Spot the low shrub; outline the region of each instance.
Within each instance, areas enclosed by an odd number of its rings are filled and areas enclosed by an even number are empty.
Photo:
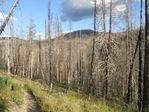
[[[7,78],[3,77],[5,78],[0,78],[0,89],[9,88],[7,89],[12,89],[12,83],[9,78]]]

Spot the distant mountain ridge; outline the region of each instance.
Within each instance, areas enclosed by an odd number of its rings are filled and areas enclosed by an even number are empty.
[[[82,29],[84,30],[71,31],[67,33],[68,32],[64,32],[64,34],[63,32],[64,38],[68,39],[73,38],[81,38],[79,37],[84,38],[90,38],[92,35],[93,37],[94,31],[90,29]]]
[[[81,38],[79,37],[84,38],[91,38],[93,36],[94,32],[93,30],[89,29],[81,29],[83,30],[69,31],[63,32],[62,34],[65,39],[67,39],[74,38],[72,39],[76,38]],[[10,39],[8,40],[15,39],[21,39],[17,37],[1,36],[0,35],[0,40],[6,40]],[[58,37],[62,35],[60,33]]]
[[[15,39],[19,39],[21,38],[15,37],[10,37],[6,36],[2,36],[1,35],[0,40],[8,40]]]
[[[0,40],[8,40],[9,39],[10,41],[11,37],[0,37]]]

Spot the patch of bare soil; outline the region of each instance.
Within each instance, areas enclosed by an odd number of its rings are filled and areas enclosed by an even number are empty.
[[[29,92],[25,92],[24,103],[24,104],[20,106],[13,102],[10,102],[10,106],[7,112],[43,112],[41,110],[41,106],[39,104],[36,100],[34,96],[33,95],[28,93]]]

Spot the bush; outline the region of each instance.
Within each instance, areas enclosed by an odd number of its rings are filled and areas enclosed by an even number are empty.
[[[9,88],[7,89],[12,89],[12,84],[9,78],[0,78],[0,89]]]

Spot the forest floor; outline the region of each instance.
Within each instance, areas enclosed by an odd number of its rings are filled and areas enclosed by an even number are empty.
[[[67,91],[62,88],[58,87],[54,87],[52,90],[41,80],[32,80],[24,77],[20,77],[12,74],[8,75],[6,71],[0,70],[0,112],[133,112],[133,110],[131,109],[126,108],[119,104],[114,102],[103,100],[105,99],[93,98],[92,100],[88,100],[88,98],[83,95],[73,91]]]

